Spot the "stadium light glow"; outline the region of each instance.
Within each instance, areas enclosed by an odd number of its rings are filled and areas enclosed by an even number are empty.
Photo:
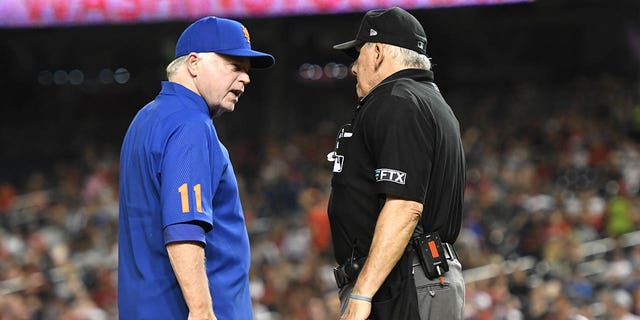
[[[67,1],[53,0],[1,0],[0,5],[0,27],[6,28],[51,26],[56,25],[74,25],[152,22],[175,20],[189,20],[208,15],[237,18],[340,13],[364,11],[375,8],[398,6],[408,9],[499,4],[522,2],[530,2],[534,0],[309,0],[305,1],[293,0],[71,0]]]

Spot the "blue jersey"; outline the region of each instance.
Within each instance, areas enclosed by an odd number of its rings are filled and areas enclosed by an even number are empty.
[[[206,267],[215,314],[221,320],[247,320],[253,318],[252,313],[248,274],[250,265],[249,241],[235,177],[227,150],[219,141],[205,101],[199,95],[176,83],[163,81],[160,95],[138,112],[127,131],[121,151],[120,171],[119,254],[118,279],[119,319],[187,319],[188,309],[168,257],[163,232],[177,224],[194,223],[204,228]]]

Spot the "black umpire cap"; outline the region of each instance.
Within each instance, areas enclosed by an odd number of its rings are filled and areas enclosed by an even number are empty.
[[[341,50],[355,59],[359,56],[356,47],[362,45],[367,42],[375,42],[388,44],[412,50],[424,55],[426,55],[426,47],[427,41],[425,32],[419,21],[412,15],[406,11],[398,7],[391,7],[393,8],[371,10],[366,13],[361,22],[360,27],[355,40],[353,40],[333,46],[334,49]]]

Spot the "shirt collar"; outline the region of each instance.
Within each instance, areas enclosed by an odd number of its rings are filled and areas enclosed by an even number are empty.
[[[403,69],[392,74],[383,80],[377,85],[366,95],[361,99],[357,107],[363,106],[367,98],[377,89],[382,86],[400,79],[405,78],[411,79],[415,81],[422,82],[434,82],[434,74],[431,70],[417,69]]]
[[[192,105],[198,109],[204,112],[210,116],[210,112],[208,107],[204,99],[199,95],[193,91],[178,83],[169,81],[162,81],[162,86],[160,94],[174,95],[178,95],[185,98],[189,99],[193,103]]]

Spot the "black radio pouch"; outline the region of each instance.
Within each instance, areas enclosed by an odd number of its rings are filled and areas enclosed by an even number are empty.
[[[432,280],[443,276],[449,269],[446,257],[445,257],[443,245],[437,232],[434,232],[421,235],[413,238],[413,245],[426,276]]]

